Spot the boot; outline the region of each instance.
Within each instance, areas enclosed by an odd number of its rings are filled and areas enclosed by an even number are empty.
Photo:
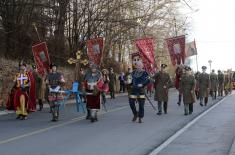
[[[22,117],[21,113],[20,115],[17,115],[16,119],[21,119],[21,115]]]
[[[179,95],[179,99],[177,103],[179,107],[181,105],[181,101],[182,95]]]
[[[208,97],[205,97],[204,102],[205,106],[207,106],[208,101]]]
[[[164,113],[167,114],[167,102],[164,102]]]
[[[43,104],[41,99],[39,99],[39,110],[37,111],[42,111],[43,107]]]
[[[87,113],[86,120],[91,119],[91,114],[90,109],[87,109]]]
[[[137,115],[134,115],[133,119],[132,120],[134,123],[137,119]]]

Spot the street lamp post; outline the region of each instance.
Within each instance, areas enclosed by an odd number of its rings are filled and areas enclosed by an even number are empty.
[[[208,61],[210,69],[210,74],[211,72],[211,66],[212,60],[210,60]]]

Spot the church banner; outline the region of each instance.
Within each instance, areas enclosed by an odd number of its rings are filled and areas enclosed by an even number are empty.
[[[35,62],[35,64],[40,75],[42,76],[46,75],[44,74],[49,71],[50,64],[50,60],[48,52],[48,50],[46,42],[42,42],[38,43],[32,46],[32,50]]]
[[[191,41],[193,42],[186,43],[186,49],[185,47],[186,53],[186,57],[188,57],[192,56],[197,55],[197,52],[196,45],[195,41]]]
[[[166,42],[168,49],[171,59],[173,65],[175,66],[177,64],[182,64],[180,63],[184,64],[185,60],[185,35],[181,35],[183,36],[179,36],[171,38],[166,39]]]
[[[103,53],[104,39],[100,37],[101,38],[97,38],[93,39],[87,41],[87,53],[90,61],[91,61],[95,64],[99,66],[100,66],[101,62],[102,55]]]
[[[154,73],[156,69],[154,53],[154,42],[153,38],[142,38],[144,39],[139,39],[135,41],[135,43],[139,51],[139,54],[144,65],[144,68],[150,73]]]

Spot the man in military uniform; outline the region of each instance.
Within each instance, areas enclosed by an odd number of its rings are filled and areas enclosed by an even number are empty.
[[[167,65],[166,64],[162,64],[161,67],[161,71],[157,73],[154,75],[155,85],[155,101],[159,102],[158,103],[158,113],[156,114],[161,115],[162,113],[162,104],[163,102],[164,112],[166,114],[167,114],[168,98],[168,90],[172,83],[170,77],[170,76],[167,72],[166,74],[166,69]]]
[[[195,88],[196,84],[195,79],[193,75],[191,75],[191,68],[187,66],[185,68],[186,74],[183,76],[182,77],[180,83],[180,91],[181,91],[183,95],[184,109],[185,115],[192,114],[193,110],[193,104],[195,101]]]
[[[202,101],[203,103],[203,98],[204,100],[204,105],[207,106],[209,93],[210,87],[210,79],[209,74],[206,73],[207,66],[206,68],[206,66],[202,66],[202,72],[199,76],[199,81],[198,79],[199,85],[199,91],[200,105],[203,106]]]
[[[222,70],[218,70],[218,96],[222,97],[223,96],[224,84],[224,74],[220,71]]]
[[[181,79],[185,72],[184,67],[182,64],[180,65],[178,65],[175,72],[176,72],[175,75],[175,87],[179,92],[178,101],[177,103],[180,107],[181,103],[182,97],[182,92],[180,92],[179,87],[179,86]]]
[[[215,74],[215,70],[212,70],[212,73],[210,75],[210,84],[211,88],[210,86],[211,90],[210,89],[212,97],[214,99],[216,99],[217,95],[218,81],[218,77],[216,73]]]
[[[144,116],[144,112],[145,96],[145,89],[146,85],[150,82],[149,78],[150,79],[149,75],[143,68],[143,63],[140,61],[136,63],[137,69],[134,70],[132,74],[132,84],[130,93],[129,98],[129,104],[134,116],[132,120],[134,122],[136,121],[138,117],[140,117],[139,118],[138,122],[141,123]],[[135,104],[137,100],[138,104],[139,104],[139,112],[137,112]]]
[[[115,90],[116,80],[116,76],[114,72],[113,73],[113,68],[110,68],[109,77],[109,87],[111,99],[115,99]]]
[[[200,72],[198,72],[200,71],[196,72],[194,76],[195,76],[196,83],[195,92],[197,100],[199,100],[199,80]]]

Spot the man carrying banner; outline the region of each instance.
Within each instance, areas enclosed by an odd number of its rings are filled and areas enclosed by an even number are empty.
[[[203,103],[203,98],[204,100],[204,105],[207,106],[209,93],[210,87],[210,79],[209,74],[206,73],[207,66],[206,68],[206,66],[202,66],[202,72],[199,76],[199,91],[200,105],[203,106],[202,101]]]
[[[90,119],[90,120],[92,123],[99,120],[97,116],[98,112],[100,109],[100,97],[101,93],[99,89],[99,82],[101,82],[102,78],[102,74],[98,69],[97,70],[98,66],[94,64],[90,64],[90,70],[86,73],[85,78],[84,90],[85,90],[87,105],[87,115],[86,119]]]
[[[114,72],[113,73],[113,68],[110,68],[109,75],[109,86],[111,99],[115,99],[115,92],[116,80],[116,76]]]
[[[176,70],[175,73],[176,71],[175,76],[175,87],[179,92],[178,100],[177,104],[180,106],[181,105],[182,93],[179,89],[179,85],[182,77],[185,72],[185,70],[184,65],[180,64],[179,66],[178,64]]]
[[[218,96],[223,97],[224,85],[224,74],[220,71],[222,70],[218,70]]]
[[[57,66],[56,64],[52,64],[50,65],[51,71],[52,72],[48,74],[46,78],[46,82],[49,90],[48,98],[50,105],[50,107],[52,115],[52,120],[50,120],[54,122],[58,121],[59,117],[59,113],[60,101],[63,100],[63,97],[60,91],[61,91],[62,88],[60,88],[64,85],[65,81],[63,75],[61,73],[57,72]]]
[[[17,73],[14,79],[15,83],[16,81],[15,87],[16,89],[13,102],[14,104],[14,108],[16,111],[17,119],[26,120],[28,115],[28,112],[33,112],[36,110],[35,87],[35,82],[32,74],[26,70],[26,62],[25,64],[22,60],[19,64],[19,73]]]
[[[191,75],[191,68],[187,66],[186,65],[185,70],[186,71],[185,75],[183,75],[181,80],[180,83],[180,91],[181,91],[183,95],[184,109],[185,115],[192,114],[193,110],[193,104],[195,101],[195,79],[193,75]]]
[[[36,98],[38,102],[39,106],[39,110],[40,112],[43,108],[43,101],[42,103],[43,95],[43,87],[42,89],[43,85],[42,87],[43,83],[43,80],[40,76],[35,65],[32,66],[33,70],[33,75],[35,80],[36,88]]]
[[[158,111],[157,115],[161,115],[162,113],[162,101],[163,103],[164,113],[167,114],[168,98],[168,90],[172,83],[170,77],[170,76],[166,71],[167,64],[163,64],[162,63],[160,72],[159,72],[154,75],[155,85],[155,98],[154,98],[158,103]]]
[[[218,81],[218,77],[216,73],[215,75],[215,70],[213,69],[211,74],[210,75],[210,81],[211,87],[210,88],[212,89],[210,89],[212,97],[212,99],[216,99],[217,95]]]
[[[150,79],[149,74],[142,68],[144,67],[142,62],[141,61],[137,61],[139,62],[136,62],[136,68],[132,73],[132,80],[131,89],[129,97],[129,104],[131,109],[134,116],[132,120],[134,122],[139,118],[138,122],[141,123],[144,116],[144,112],[145,96],[145,89],[146,85],[150,82]],[[137,100],[139,107],[139,112],[137,112],[135,104]]]

